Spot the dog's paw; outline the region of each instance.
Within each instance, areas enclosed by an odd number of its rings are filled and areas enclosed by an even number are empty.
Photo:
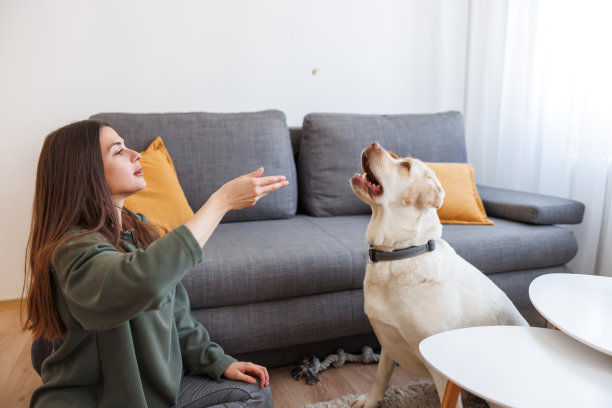
[[[379,405],[380,401],[372,401],[368,398],[368,394],[367,393],[359,396],[356,400],[351,403],[351,408],[377,408]]]
[[[367,394],[363,394],[361,395],[351,403],[351,408],[363,408],[367,405],[365,405],[367,402]]]

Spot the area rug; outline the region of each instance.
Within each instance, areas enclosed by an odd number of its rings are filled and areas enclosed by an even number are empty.
[[[433,382],[424,380],[424,381],[413,382],[403,386],[392,386],[386,390],[383,401],[379,408],[440,408],[440,401],[436,389],[432,386]],[[330,401],[304,405],[299,408],[350,408],[352,403],[359,395],[350,394],[337,399]],[[463,408],[488,408],[489,406],[485,401],[473,395],[466,393],[462,393]]]

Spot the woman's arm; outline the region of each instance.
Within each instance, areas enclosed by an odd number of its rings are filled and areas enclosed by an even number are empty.
[[[255,377],[247,374],[252,374],[260,378],[260,388],[269,385],[269,374],[265,367],[249,362],[238,361],[226,354],[219,345],[211,341],[207,331],[192,315],[187,292],[180,282],[176,287],[175,294],[174,313],[176,326],[180,344],[183,362],[192,374],[207,374],[216,379],[220,379],[222,375],[230,379],[252,383],[257,383]]]
[[[225,214],[231,210],[237,210],[255,205],[257,201],[269,193],[287,185],[289,181],[286,181],[285,176],[278,176],[260,177],[263,173],[263,167],[253,172],[239,177],[223,185],[220,189],[213,193],[209,199],[195,214],[185,225],[192,233],[202,248]]]
[[[173,309],[178,336],[181,349],[181,353],[184,366],[193,374],[207,374],[216,379],[220,379],[223,374],[236,360],[230,356],[225,354],[222,348],[217,344],[211,341],[208,332],[192,315],[188,296],[184,287],[181,283],[178,283],[175,290],[175,297]]]
[[[158,309],[163,300],[189,270],[202,260],[202,247],[227,211],[254,205],[261,197],[287,184],[282,176],[260,178],[263,168],[253,173],[242,176],[225,184],[206,203],[185,225],[181,225],[151,244],[147,249],[122,254],[99,234],[88,234],[69,241],[58,248],[52,263],[58,286],[74,318],[87,330],[103,330],[111,328],[131,319],[143,311]]]
[[[170,292],[190,269],[202,260],[202,248],[186,226],[181,225],[153,243],[145,250],[139,249],[133,252],[121,253],[98,233],[91,233],[70,240],[58,247],[52,263],[57,285],[68,308],[73,316],[82,327],[88,330],[107,330],[131,319],[143,311],[158,309]]]

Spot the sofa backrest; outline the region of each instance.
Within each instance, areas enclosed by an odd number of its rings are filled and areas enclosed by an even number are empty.
[[[240,113],[164,113],[144,114],[122,113],[102,113],[93,115],[91,119],[109,123],[124,140],[127,146],[138,151],[143,151],[156,137],[161,136],[172,158],[181,185],[192,209],[196,211],[205,203],[209,196],[225,183],[241,175],[257,170],[260,166],[264,166],[264,175],[284,174],[291,183],[286,187],[261,199],[256,206],[228,213],[222,222],[283,218],[294,217],[297,207],[297,176],[289,132],[284,114],[276,109],[258,112]]]
[[[432,162],[466,162],[466,149],[462,116],[458,111],[429,114],[377,115],[317,113],[305,115],[299,141],[294,141],[294,147],[299,147],[297,158],[300,206],[305,212],[315,216],[347,215],[366,214],[370,212],[370,208],[355,196],[350,186],[350,178],[356,173],[361,173],[361,151],[371,143],[376,141],[399,156],[409,156]]]
[[[153,114],[103,113],[90,117],[108,123],[124,138],[127,146],[142,152],[154,138],[161,136],[173,160],[182,187],[194,212],[224,183],[242,174],[264,167],[265,175],[284,174],[290,182],[289,186],[265,197],[254,207],[228,213],[222,222],[283,218],[295,216],[298,205],[298,188],[300,211],[316,216],[368,214],[371,209],[352,193],[349,180],[357,172],[361,172],[360,152],[374,140],[400,156],[409,156],[432,162],[466,162],[466,150],[462,116],[458,111],[428,114],[378,115],[319,113],[306,114],[302,127],[288,129],[284,113],[276,110],[240,113],[157,113]]]

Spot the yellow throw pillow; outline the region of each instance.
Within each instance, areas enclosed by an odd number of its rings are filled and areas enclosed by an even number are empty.
[[[142,157],[139,163],[143,166],[144,177],[147,184],[145,189],[127,198],[123,205],[132,211],[143,213],[151,223],[157,227],[160,234],[164,235],[179,225],[183,224],[195,214],[189,205],[178,179],[177,174],[170,156],[164,145],[161,137],[157,137],[148,147],[145,151],[141,152]]]
[[[478,224],[491,225],[494,223],[487,216],[481,199],[479,196],[474,180],[474,171],[472,165],[468,163],[435,163],[427,162],[426,165],[435,172],[445,192],[445,196],[442,207],[438,211],[438,215],[442,223],[449,224]]]

